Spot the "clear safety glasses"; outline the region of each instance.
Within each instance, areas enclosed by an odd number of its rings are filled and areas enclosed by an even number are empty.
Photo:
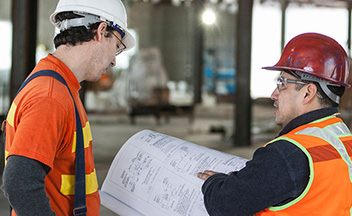
[[[112,32],[111,32],[117,39],[119,42],[119,44],[117,46],[116,55],[115,53],[116,56],[123,52],[126,48],[126,46],[119,37],[118,37]]]
[[[281,91],[287,88],[287,83],[303,84],[304,85],[308,84],[308,83],[298,80],[294,80],[285,78],[281,76],[277,79],[277,88],[280,92]]]

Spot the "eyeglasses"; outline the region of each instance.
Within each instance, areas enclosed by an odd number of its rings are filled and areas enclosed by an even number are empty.
[[[117,44],[117,48],[115,56],[116,54],[116,56],[123,52],[126,48],[126,45],[122,42],[120,38],[119,38],[112,32],[111,32],[118,40],[120,42],[118,46]]]
[[[309,83],[307,83],[302,81],[296,80],[294,80],[286,78],[280,76],[277,80],[277,88],[280,92],[281,91],[287,88],[286,84],[289,83],[301,84],[305,85]]]

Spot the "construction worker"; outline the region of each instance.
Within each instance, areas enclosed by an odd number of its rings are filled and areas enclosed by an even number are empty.
[[[9,201],[12,211],[12,215],[89,215],[94,216],[99,215],[100,202],[97,180],[92,151],[92,138],[88,118],[79,97],[80,81],[96,81],[112,67],[116,64],[115,57],[122,52],[131,48],[135,45],[135,40],[127,29],[127,20],[126,11],[123,4],[120,0],[106,0],[102,1],[90,0],[59,0],[55,12],[50,16],[50,20],[61,32],[55,36],[54,41],[56,50],[40,61],[26,80],[26,84],[19,92],[13,102],[7,116],[6,127],[6,164],[4,172],[2,189]]]
[[[317,215],[321,216],[342,215],[351,215],[352,209],[352,134],[340,117],[337,107],[346,87],[351,87],[347,82],[349,74],[349,60],[345,51],[334,39],[317,33],[305,33],[295,37],[285,46],[280,59],[276,65],[263,68],[269,70],[282,71],[277,81],[277,87],[272,93],[271,98],[274,102],[275,123],[283,127],[277,137],[255,151],[252,159],[246,163],[246,167],[239,171],[225,174],[207,170],[203,172],[198,173],[198,177],[205,181],[202,187],[206,209],[210,215]]]

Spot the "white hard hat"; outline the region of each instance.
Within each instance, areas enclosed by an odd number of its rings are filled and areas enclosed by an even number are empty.
[[[127,28],[127,17],[125,8],[121,0],[63,0],[59,0],[58,4],[54,13],[50,16],[50,20],[53,25],[63,30],[65,29],[62,24],[62,22],[56,22],[56,16],[58,13],[71,11],[81,13],[86,13],[98,16],[99,17],[95,22],[101,21],[105,21],[112,27],[117,30],[121,33],[121,29],[125,35],[123,36],[122,41],[125,44],[126,48],[125,50],[128,50],[135,46],[135,40]],[[85,26],[86,23],[80,21],[68,26],[67,25],[64,27],[81,26]]]

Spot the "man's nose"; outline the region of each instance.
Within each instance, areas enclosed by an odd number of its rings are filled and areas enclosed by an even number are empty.
[[[279,92],[277,88],[275,88],[271,95],[271,99],[275,101],[276,100],[277,100]]]

